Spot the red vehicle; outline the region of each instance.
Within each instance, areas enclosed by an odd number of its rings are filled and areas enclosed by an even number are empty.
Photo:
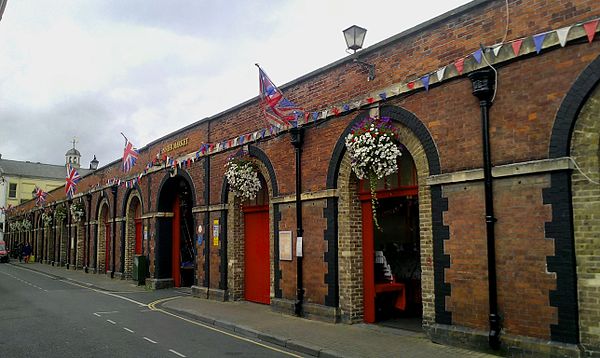
[[[6,246],[4,241],[0,241],[0,262],[4,262],[8,263],[9,261],[9,253],[7,249],[6,251]]]

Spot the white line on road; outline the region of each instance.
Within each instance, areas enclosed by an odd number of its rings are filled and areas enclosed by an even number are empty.
[[[131,333],[136,333],[134,331],[126,327],[123,327],[123,329]]]
[[[107,323],[108,322],[114,325],[116,324],[116,322],[109,319],[107,319]]]
[[[170,352],[180,357],[184,357],[185,358],[186,356],[174,350],[170,349],[169,348],[169,352]]]
[[[154,344],[158,343],[157,342],[152,340],[153,339],[151,339],[147,337],[144,337],[142,338]]]
[[[100,314],[96,313],[92,313],[96,316],[99,317],[101,317]]]

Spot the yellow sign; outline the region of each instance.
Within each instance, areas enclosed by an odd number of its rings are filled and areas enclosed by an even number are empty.
[[[182,139],[168,144],[162,148],[161,153],[165,153],[188,145],[189,139],[188,137]]]
[[[216,219],[214,220],[213,221],[213,246],[218,246],[219,244],[219,229],[220,231],[219,221],[220,220]]]

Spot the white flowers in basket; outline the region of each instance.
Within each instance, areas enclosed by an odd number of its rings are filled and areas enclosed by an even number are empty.
[[[79,222],[82,217],[83,217],[84,213],[84,207],[82,203],[77,201],[71,204],[70,209],[71,215],[73,219],[74,222]]]
[[[377,199],[376,194],[376,190],[377,180],[394,173],[398,171],[397,159],[401,154],[399,147],[395,142],[397,135],[393,127],[389,118],[375,118],[369,117],[356,125],[351,132],[345,139],[345,144],[351,159],[351,166],[358,179],[368,179],[370,186],[373,218],[375,226],[380,229],[376,216]]]
[[[250,158],[247,152],[242,152],[229,158],[225,166],[226,170],[225,175],[231,190],[235,196],[239,197],[243,200],[251,200],[255,198],[257,193],[261,189],[261,185],[256,165]]]
[[[44,226],[49,226],[52,222],[52,218],[51,214],[44,212],[41,217],[43,222]]]

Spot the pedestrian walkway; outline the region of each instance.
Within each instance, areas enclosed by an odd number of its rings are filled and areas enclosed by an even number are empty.
[[[354,325],[325,323],[282,314],[271,311],[270,306],[251,303],[243,301],[229,302],[220,302],[177,294],[176,297],[160,301],[152,307],[196,320],[221,329],[282,346],[309,356],[330,357],[495,357],[488,354],[433,343],[422,333],[382,327],[377,325],[359,324]],[[110,278],[104,275],[87,274],[82,271],[77,271],[40,264],[14,264],[58,277],[82,283],[106,290],[128,292],[146,289],[137,286],[130,281]]]

